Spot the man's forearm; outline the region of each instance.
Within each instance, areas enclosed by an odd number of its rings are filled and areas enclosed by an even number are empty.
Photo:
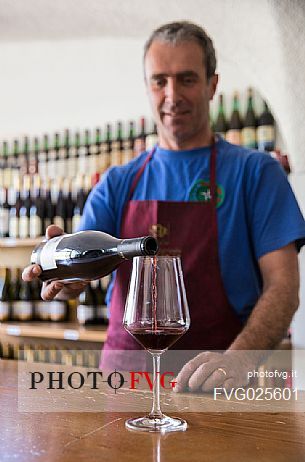
[[[229,350],[269,350],[275,348],[285,335],[290,324],[299,302],[297,292],[294,287],[290,287],[288,285],[280,288],[278,285],[272,286],[265,290],[255,306],[245,326],[242,331],[232,343]]]

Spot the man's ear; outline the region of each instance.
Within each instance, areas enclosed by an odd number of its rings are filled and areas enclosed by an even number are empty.
[[[210,77],[208,85],[209,90],[209,100],[211,101],[213,98],[215,94],[217,88],[218,82],[219,77],[218,74],[214,74],[214,75]]]

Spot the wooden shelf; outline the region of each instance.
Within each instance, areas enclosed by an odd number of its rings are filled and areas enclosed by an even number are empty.
[[[0,248],[10,248],[14,247],[23,248],[34,247],[40,243],[44,238],[44,236],[40,236],[42,237],[34,238],[19,239],[11,238],[1,238],[0,241]]]
[[[76,323],[71,323],[31,322],[17,323],[19,322],[10,322],[0,323],[0,334],[23,337],[43,338],[50,339],[85,341],[99,342],[104,343],[106,339],[107,329],[105,326],[99,326],[83,327]]]

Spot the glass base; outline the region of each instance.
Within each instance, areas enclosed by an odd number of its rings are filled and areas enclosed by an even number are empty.
[[[187,428],[187,422],[182,419],[174,417],[170,417],[163,414],[161,418],[153,418],[149,416],[128,419],[125,423],[126,428],[130,430],[142,431],[151,432],[158,432],[163,433],[175,431],[185,431]]]

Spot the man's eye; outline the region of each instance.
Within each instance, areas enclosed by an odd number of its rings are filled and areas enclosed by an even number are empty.
[[[156,87],[160,88],[164,86],[166,82],[164,78],[157,78],[152,81],[152,85],[155,87]]]
[[[192,85],[195,83],[196,79],[193,77],[189,77],[189,76],[187,77],[183,77],[182,82],[185,85]]]

